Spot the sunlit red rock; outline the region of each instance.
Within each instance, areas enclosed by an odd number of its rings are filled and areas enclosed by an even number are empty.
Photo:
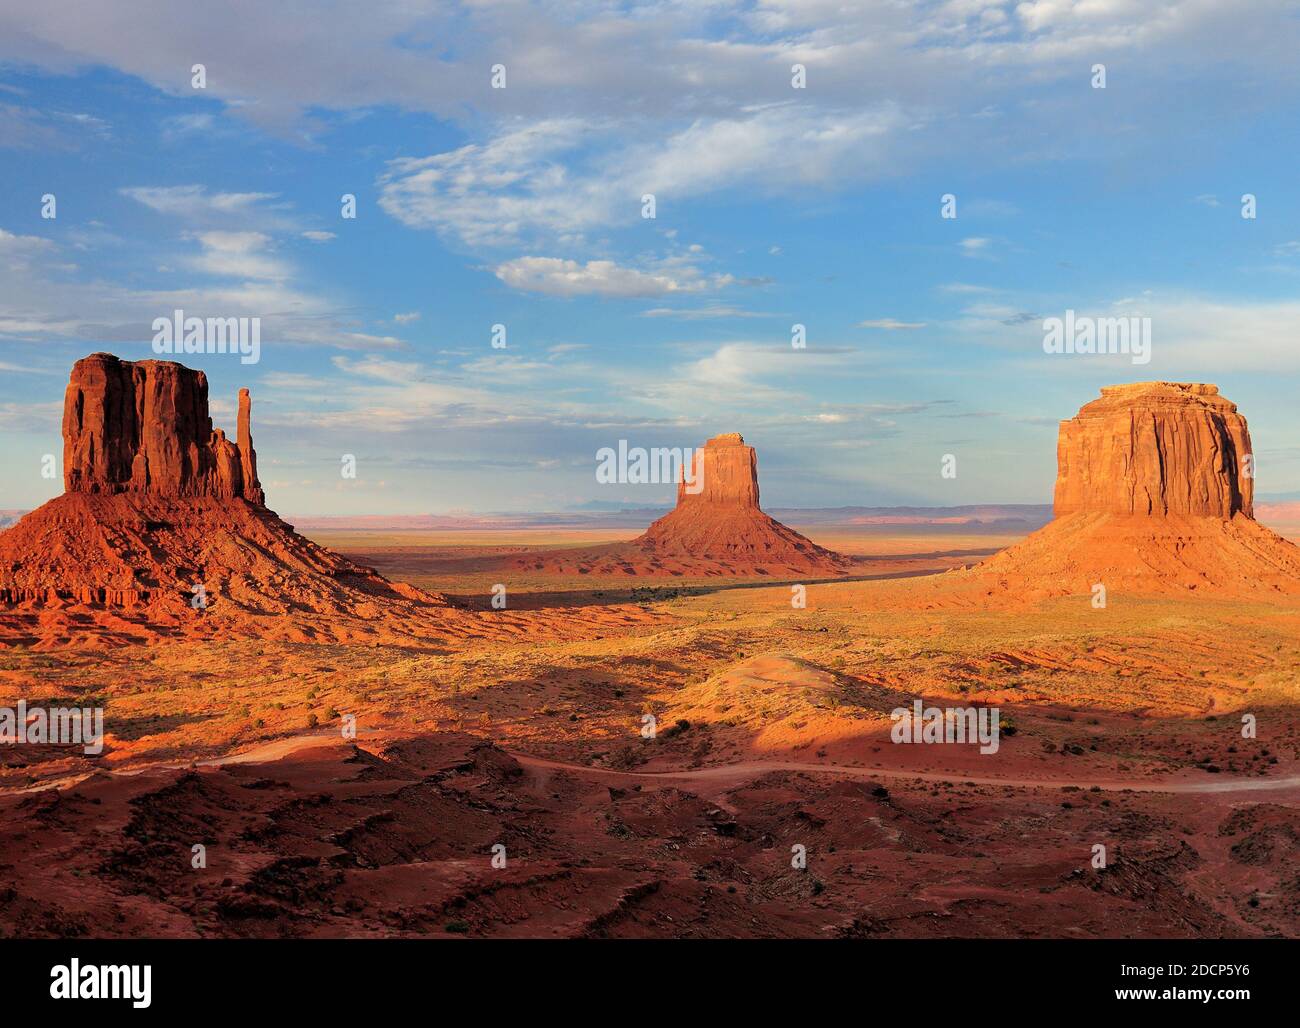
[[[757,475],[757,460],[753,447],[747,446],[739,433],[728,433],[711,438],[703,446],[694,451],[692,472],[688,483],[684,474],[678,490],[678,505],[691,504],[705,504],[720,507],[759,508],[759,491]]]
[[[232,443],[222,430],[213,428],[208,407],[208,386],[205,374],[170,361],[123,361],[110,354],[96,353],[75,363],[65,395],[63,421],[65,490],[70,493],[133,493],[164,497],[243,498],[260,505],[263,501],[248,424],[250,401],[246,389],[240,392],[239,443]]]
[[[1214,384],[1147,382],[1102,388],[1102,397],[1085,405],[1075,418],[1061,423],[1058,445],[1058,476],[1055,493],[1055,511],[1058,516],[1084,511],[1153,515],[1182,514],[1228,518],[1238,513],[1252,515],[1253,484],[1250,440],[1246,422],[1233,403],[1220,396]]]
[[[64,412],[65,493],[29,514],[0,535],[0,603],[44,609],[87,607],[141,612],[149,632],[181,630],[225,634],[272,634],[285,638],[347,637],[359,628],[374,634],[411,634],[427,628],[427,609],[446,610],[446,599],[385,578],[301,536],[265,506],[251,437],[251,401],[247,388],[239,391],[237,442],[213,427],[209,413],[205,374],[170,361],[123,361],[110,354],[94,354],[75,363],[66,392]]]
[[[1054,521],[981,565],[974,576],[993,598],[1102,593],[1189,593],[1220,596],[1256,596],[1262,593],[1300,593],[1300,549],[1254,520],[1251,442],[1245,418],[1212,384],[1149,382],[1109,387],[1060,427]]]
[[[650,525],[644,534],[627,543],[529,556],[518,560],[516,565],[530,569],[587,574],[665,575],[775,575],[844,574],[853,567],[853,559],[823,548],[760,510],[756,454],[737,432],[713,437],[693,453],[691,474],[678,483],[676,508]]]

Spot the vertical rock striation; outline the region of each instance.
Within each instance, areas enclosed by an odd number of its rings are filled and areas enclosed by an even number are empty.
[[[247,390],[240,391],[238,442],[233,444],[221,429],[214,429],[209,415],[207,379],[204,373],[167,360],[124,361],[105,353],[96,353],[75,363],[65,395],[63,420],[65,489],[68,493],[139,494],[161,497],[241,498],[258,505],[264,504],[249,427],[250,402]]]
[[[759,509],[759,493],[756,456],[753,447],[747,446],[739,433],[727,433],[708,439],[704,446],[694,452],[692,481],[680,483],[678,491],[678,505],[697,504]]]
[[[1040,596],[1099,595],[1098,586],[1115,593],[1241,597],[1300,593],[1300,549],[1253,519],[1252,445],[1245,419],[1213,384],[1148,382],[1108,387],[1060,427],[1054,521],[975,568],[969,582],[979,586],[983,600],[1024,602]]]
[[[1058,475],[1055,492],[1055,512],[1058,517],[1080,512],[1146,515],[1189,515],[1229,519],[1239,513],[1253,517],[1253,482],[1246,459],[1252,451],[1246,420],[1213,384],[1148,382],[1102,388],[1102,397],[1083,406],[1076,417],[1061,423],[1058,444]]]

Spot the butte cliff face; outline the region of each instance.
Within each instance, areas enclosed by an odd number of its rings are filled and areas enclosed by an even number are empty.
[[[700,448],[694,451],[692,473],[688,484],[684,471],[678,487],[677,502],[679,507],[690,504],[698,504],[719,508],[736,507],[759,509],[759,491],[757,473],[757,459],[753,447],[747,446],[739,433],[728,433],[711,438]]]
[[[1219,596],[1255,596],[1262,592],[1300,593],[1300,549],[1253,520],[1253,458],[1246,420],[1213,384],[1148,382],[1102,388],[1102,397],[1083,406],[1077,416],[1060,424],[1054,521],[976,568],[973,577],[989,586],[989,594],[1050,595],[1090,594],[1099,583],[1110,592],[1169,594],[1194,592]]]
[[[241,498],[261,506],[265,501],[257,475],[250,429],[251,402],[247,389],[240,390],[238,440],[232,443],[221,429],[214,429],[208,411],[208,387],[205,373],[166,360],[123,361],[110,354],[97,353],[75,363],[65,395],[63,419],[65,489],[68,493],[137,494],[161,497],[211,497],[223,500]]]
[[[360,635],[417,634],[430,628],[427,610],[449,606],[444,599],[386,579],[301,536],[266,507],[251,436],[251,399],[246,388],[239,393],[236,441],[211,424],[205,374],[170,361],[129,362],[101,352],[76,362],[64,398],[65,493],[34,511],[0,535],[0,603],[36,642],[102,637],[107,622],[118,635],[142,640],[164,632],[294,638],[348,638]]]
[[[1210,516],[1228,520],[1238,513],[1253,516],[1253,461],[1246,420],[1213,384],[1150,382],[1102,388],[1102,397],[1085,405],[1076,417],[1061,423],[1058,444],[1058,477],[1055,492],[1055,512],[1058,517],[1084,511],[1126,514]]]

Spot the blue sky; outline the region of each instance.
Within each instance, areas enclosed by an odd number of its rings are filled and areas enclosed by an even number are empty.
[[[215,423],[232,431],[237,387],[253,390],[255,439],[271,505],[288,514],[557,510],[592,501],[668,504],[671,489],[598,484],[595,452],[606,445],[689,446],[731,430],[758,447],[764,503],[774,507],[1050,501],[1057,424],[1109,383],[1157,378],[1216,382],[1250,420],[1263,496],[1299,494],[1300,200],[1297,196],[1300,25],[1293,4],[1258,2],[1245,14],[1218,3],[1117,0],[916,3],[586,4],[144,4],[0,3],[0,507],[33,507],[62,488],[40,477],[41,455],[60,452],[59,417],[69,365],[96,349],[147,359],[153,319],[181,306],[189,315],[262,317],[262,359],[252,367],[220,354],[185,357],[210,377]],[[1043,353],[1043,319],[1065,313],[1151,317],[1152,360]],[[356,220],[339,217],[343,193],[357,196]],[[357,456],[357,479],[339,476],[342,454]],[[807,348],[790,347],[792,324],[806,325]],[[1257,197],[1257,218],[1241,218],[1242,194]],[[945,453],[957,455],[957,478],[939,475]],[[507,326],[507,348],[490,348],[495,323]],[[41,218],[42,195],[57,197],[57,218]],[[957,218],[939,216],[946,193],[957,196]],[[656,218],[641,217],[643,193],[656,195]],[[806,67],[806,89],[791,88],[792,65]],[[1106,65],[1106,89],[1092,88],[1094,64]],[[192,88],[193,64],[205,65],[206,89]],[[491,88],[495,64],[506,66],[506,88]]]

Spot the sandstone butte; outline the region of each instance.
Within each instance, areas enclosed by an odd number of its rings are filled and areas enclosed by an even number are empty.
[[[853,559],[821,547],[760,510],[756,453],[737,432],[715,436],[694,452],[691,476],[682,471],[674,510],[652,523],[644,534],[626,543],[534,554],[515,559],[515,565],[526,569],[593,574],[666,575],[843,575],[853,568]]]
[[[253,504],[264,505],[264,496],[257,475],[250,428],[251,400],[247,389],[239,390],[238,443],[229,442],[222,430],[213,428],[208,412],[206,375],[173,362],[150,360],[128,363],[108,354],[96,354],[76,362],[65,395],[63,421],[65,491],[70,493],[137,494],[170,497],[242,498]]]
[[[974,569],[970,574],[994,592],[1063,595],[1089,593],[1099,583],[1110,593],[1198,593],[1223,596],[1300,592],[1300,549],[1253,520],[1253,455],[1246,420],[1213,384],[1145,382],[1103,388],[1101,397],[1083,406],[1077,416],[1060,424],[1053,522]]]
[[[1058,472],[1053,509],[1057,517],[1083,511],[1155,515],[1181,514],[1229,519],[1239,513],[1252,518],[1253,484],[1251,446],[1246,421],[1231,402],[1220,396],[1215,385],[1154,382],[1104,387],[1101,398],[1084,405],[1076,417],[1061,423],[1058,444]]]
[[[412,620],[429,608],[448,606],[444,598],[392,582],[302,537],[266,506],[251,435],[251,397],[240,389],[236,441],[210,422],[206,375],[171,361],[126,361],[98,352],[75,363],[65,395],[63,419],[65,492],[0,534],[0,604],[33,612],[82,606],[135,613],[156,628],[198,621],[230,632],[238,621],[258,615],[289,615],[277,631],[292,636],[331,637],[350,619],[385,618]]]

